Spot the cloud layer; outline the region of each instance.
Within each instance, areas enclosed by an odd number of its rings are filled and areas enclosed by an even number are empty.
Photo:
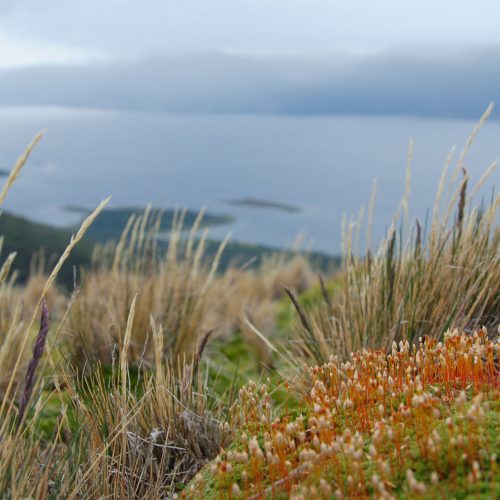
[[[500,101],[500,47],[436,54],[415,53],[411,54],[385,53],[373,56],[305,58],[295,57],[255,57],[214,53],[152,58],[134,62],[103,63],[83,66],[43,66],[6,70],[0,72],[0,105],[44,105],[178,113],[234,113],[316,115],[353,114],[413,115],[435,117],[477,118],[491,100]]]

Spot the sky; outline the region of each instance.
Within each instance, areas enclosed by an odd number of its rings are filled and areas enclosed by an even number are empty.
[[[186,113],[325,114],[378,114],[476,118],[491,100],[500,99],[500,32],[497,21],[500,17],[500,3],[496,1],[394,1],[352,0],[345,2],[326,0],[27,0],[4,1],[0,2],[0,105],[43,105]]]
[[[404,0],[351,0],[347,1],[323,0],[56,0],[2,0],[0,10],[1,65],[10,67],[44,63],[74,64],[98,61],[104,59],[133,59],[202,51],[216,51],[258,56],[270,56],[281,54],[316,57],[333,52],[363,55],[385,50],[404,50],[410,46],[431,49],[461,48],[469,46],[486,46],[500,44],[498,21],[500,17],[500,3],[494,0],[439,0]]]

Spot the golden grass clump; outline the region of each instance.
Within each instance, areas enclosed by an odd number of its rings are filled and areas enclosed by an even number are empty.
[[[271,367],[274,363],[270,347],[254,331],[265,332],[270,337],[277,337],[277,320],[281,307],[280,302],[283,296],[283,285],[290,286],[301,292],[307,291],[315,279],[311,266],[305,257],[298,255],[288,258],[282,255],[275,255],[265,259],[256,269],[244,269],[230,268],[214,282],[213,293],[217,300],[212,303],[210,309],[209,325],[227,338],[236,331],[240,331],[245,342],[259,358],[263,367]]]
[[[223,242],[211,263],[207,264],[204,259],[206,233],[197,241],[196,234],[201,223],[203,212],[197,219],[186,242],[182,237],[182,228],[185,212],[180,212],[174,220],[168,242],[165,246],[158,240],[161,214],[152,217],[148,209],[143,216],[131,218],[117,245],[107,245],[96,252],[93,269],[85,274],[69,318],[68,329],[74,362],[79,365],[86,361],[100,361],[106,364],[112,363],[114,353],[122,344],[129,307],[133,297],[137,294],[135,317],[128,352],[129,360],[151,366],[153,358],[151,320],[162,327],[164,335],[163,357],[174,359],[184,356],[191,357],[200,336],[210,328],[207,318],[210,312],[210,303],[217,299],[211,295],[211,287],[225,243]]]
[[[290,260],[279,256],[265,260],[257,270],[229,268],[225,273],[217,273],[219,260],[226,243],[222,243],[215,257],[209,261],[205,256],[206,231],[200,238],[196,238],[203,216],[201,212],[187,238],[183,238],[183,220],[186,212],[179,212],[175,218],[167,243],[158,240],[161,214],[152,215],[148,209],[142,216],[132,217],[118,243],[104,246],[95,252],[93,269],[85,273],[69,318],[67,335],[75,364],[82,365],[87,361],[99,361],[108,365],[122,342],[129,305],[133,296],[137,294],[135,319],[128,352],[130,361],[151,366],[153,355],[151,340],[151,319],[164,330],[164,358],[174,360],[184,356],[192,356],[199,337],[208,331],[215,330],[217,335],[228,335],[241,329],[247,342],[256,346],[266,365],[272,363],[269,354],[258,338],[248,330],[245,321],[249,319],[266,332],[275,332],[278,301],[282,294],[281,284],[288,283],[300,290],[305,290],[313,280],[310,267],[306,259],[298,255]]]
[[[358,243],[363,219],[345,225],[342,273],[337,277],[335,293],[331,297],[325,294],[324,301],[308,313],[299,308],[300,322],[297,321],[300,340],[296,345],[295,353],[319,364],[328,359],[331,353],[347,356],[354,350],[369,347],[390,347],[392,342],[407,339],[414,343],[419,337],[430,336],[441,337],[446,330],[453,326],[469,332],[484,325],[493,332],[500,316],[500,230],[497,225],[500,194],[494,195],[489,203],[474,204],[474,197],[496,166],[496,161],[490,166],[474,188],[469,192],[467,171],[462,163],[477,131],[477,126],[458,160],[456,169],[452,175],[449,193],[445,192],[448,166],[452,158],[451,153],[441,178],[431,219],[424,226],[417,220],[408,233],[408,198],[410,190],[410,168],[407,175],[407,190],[386,237],[377,250],[373,250],[370,245],[371,236],[370,217],[366,239],[368,247],[365,254],[359,254]],[[462,176],[458,186],[453,187],[453,182],[461,172]],[[448,200],[443,207],[442,199],[448,193]]]

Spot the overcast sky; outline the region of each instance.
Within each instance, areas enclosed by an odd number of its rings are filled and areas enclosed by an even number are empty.
[[[500,2],[496,0],[393,0],[146,0],[0,0],[0,105],[53,105],[181,112],[203,112],[325,114],[352,113],[379,114],[411,114],[476,118],[491,100],[500,99]]]
[[[197,51],[220,51],[250,55],[294,54],[299,55],[319,55],[330,52],[371,53],[386,49],[405,50],[408,46],[433,49],[500,44],[500,3],[496,0],[353,0],[346,1],[324,0],[1,0],[0,5],[0,64],[4,66],[53,63],[81,63],[110,58],[139,58]]]

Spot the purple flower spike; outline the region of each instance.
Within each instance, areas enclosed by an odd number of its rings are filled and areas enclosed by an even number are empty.
[[[49,314],[45,299],[42,301],[42,307],[40,327],[33,349],[33,355],[28,367],[25,380],[25,387],[19,404],[18,423],[18,429],[22,421],[30,398],[34,387],[36,370],[43,353],[49,329]]]

